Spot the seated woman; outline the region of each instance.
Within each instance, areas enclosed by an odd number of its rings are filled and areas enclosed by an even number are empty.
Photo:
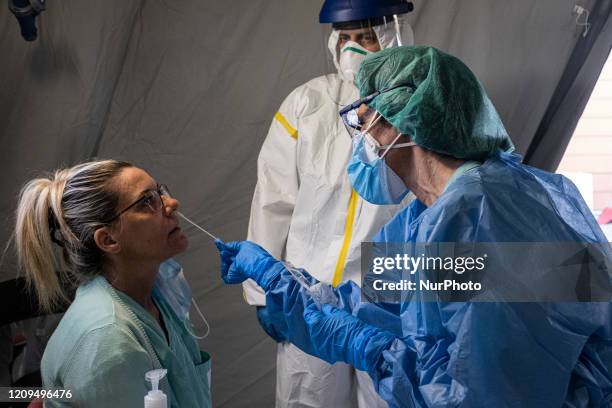
[[[76,296],[47,345],[41,364],[44,388],[71,390],[72,401],[68,406],[93,407],[139,407],[150,388],[145,379],[146,371],[162,368],[169,370],[159,385],[172,407],[210,407],[209,374],[210,366],[209,355],[200,351],[188,327],[187,315],[191,301],[191,293],[178,264],[168,259],[186,250],[188,243],[174,214],[180,204],[145,171],[126,162],[104,160],[88,162],[56,172],[52,177],[32,179],[22,189],[18,205],[15,236],[19,262],[37,293],[41,306],[48,310],[67,299],[61,290],[60,280],[67,279],[79,283]],[[45,406],[64,406],[59,401],[47,401]]]

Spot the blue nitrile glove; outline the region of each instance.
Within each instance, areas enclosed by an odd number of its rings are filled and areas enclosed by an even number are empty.
[[[366,371],[373,377],[382,357],[382,352],[388,349],[396,337],[392,334],[365,323],[346,311],[326,304],[323,305],[320,312],[314,304],[310,304],[304,311],[304,320],[313,346],[316,352],[316,356],[332,364],[339,361],[345,362],[360,370]]]
[[[224,282],[230,284],[240,283],[247,279],[252,279],[263,289],[267,291],[271,282],[276,279],[284,268],[284,265],[273,257],[264,249],[255,243],[248,241],[240,241],[225,243],[219,240],[214,242],[220,252],[221,262],[221,276]]]
[[[256,311],[257,317],[261,327],[266,333],[278,343],[282,342],[287,340],[276,329],[273,322],[273,317],[270,313],[266,306],[257,306]]]

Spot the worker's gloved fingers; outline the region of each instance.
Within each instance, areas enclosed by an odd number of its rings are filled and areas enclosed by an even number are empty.
[[[224,243],[220,241],[215,241],[215,244],[219,252],[222,261],[228,263],[234,262],[233,261],[233,257],[234,259],[235,255],[234,251]]]
[[[221,275],[224,282],[232,284],[236,283],[240,283],[249,278],[253,279],[259,284],[262,277],[270,267],[272,263],[276,261],[267,251],[260,246],[250,241],[237,241],[225,243],[219,240],[214,242],[220,252],[221,262]]]
[[[222,278],[226,284],[234,284],[241,283],[249,277],[244,273],[237,262],[233,262],[229,267],[224,275],[222,272]]]
[[[226,243],[220,240],[215,240],[215,244],[220,253],[223,254],[233,255],[234,256],[239,252],[242,241],[238,241],[228,242]]]
[[[226,277],[231,266],[234,261],[235,257],[235,253],[224,243],[220,241],[215,241],[215,245],[216,245],[219,251],[220,255],[220,269],[221,275],[223,280],[226,281]]]
[[[261,277],[270,266],[270,259],[273,259],[269,253],[265,249],[253,242],[249,241],[243,241],[239,243],[239,251],[236,257],[236,263],[238,266],[248,278],[253,278],[257,283],[259,277]]]
[[[219,239],[217,239],[214,241],[215,245],[220,253],[224,250],[225,246],[225,243]]]

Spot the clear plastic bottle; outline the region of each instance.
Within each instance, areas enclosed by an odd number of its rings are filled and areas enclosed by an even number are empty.
[[[167,369],[158,369],[149,371],[144,375],[147,381],[151,382],[152,386],[152,390],[144,397],[144,408],[167,408],[167,397],[159,388],[159,383],[167,373]]]

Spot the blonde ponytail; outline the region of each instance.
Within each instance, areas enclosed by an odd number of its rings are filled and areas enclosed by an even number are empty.
[[[15,240],[19,265],[26,273],[26,280],[30,287],[35,287],[41,309],[48,311],[67,300],[62,290],[56,271],[61,271],[65,269],[61,257],[57,256],[57,251],[51,238],[49,223],[50,208],[58,206],[53,201],[61,201],[61,194],[59,198],[51,196],[57,193],[58,188],[52,188],[54,181],[44,178],[39,178],[28,182],[21,191],[16,219]]]
[[[50,177],[33,179],[22,188],[16,213],[15,242],[19,266],[25,271],[26,280],[31,288],[35,289],[40,308],[45,311],[51,311],[57,306],[67,302],[68,298],[62,289],[62,281],[75,277],[80,280],[91,278],[100,272],[104,258],[103,254],[97,247],[93,238],[95,230],[107,224],[116,212],[118,197],[110,185],[112,180],[123,168],[131,166],[129,163],[111,160],[103,160],[84,163],[71,168],[57,171]]]

